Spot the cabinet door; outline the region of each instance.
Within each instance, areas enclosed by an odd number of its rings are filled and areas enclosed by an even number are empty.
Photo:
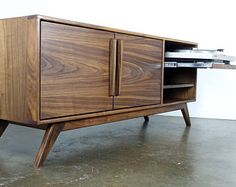
[[[113,97],[109,97],[109,42],[111,38],[114,38],[114,33],[97,30],[47,22],[41,22],[41,119],[45,119],[80,114],[91,113],[101,111],[112,110],[112,105]]]
[[[163,49],[163,44],[162,40],[153,39],[142,37],[131,36],[120,34],[116,34],[116,38],[118,39],[118,77],[120,76],[118,86],[118,96],[115,97],[115,109],[148,105],[157,104],[161,103],[161,95],[162,73],[163,59],[162,61]],[[123,44],[123,50],[121,49]]]

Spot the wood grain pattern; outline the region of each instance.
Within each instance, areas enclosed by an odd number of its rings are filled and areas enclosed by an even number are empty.
[[[153,108],[149,108],[138,111],[133,111],[121,113],[105,116],[97,116],[93,118],[89,118],[73,121],[69,121],[65,122],[65,127],[64,125],[63,131],[90,126],[103,124],[105,123],[109,123],[117,121],[129,119],[151,115],[165,112],[179,110],[183,108],[184,108],[185,103],[181,103],[179,104],[174,104],[170,105],[160,106]]]
[[[88,29],[46,22],[42,22],[41,25],[42,30],[41,33],[41,112],[41,119],[51,118],[64,116],[103,111],[112,109],[112,97],[109,96],[109,43],[111,38],[114,38],[114,34],[109,32],[99,31],[92,29]]]
[[[44,135],[40,148],[35,160],[34,165],[35,168],[38,168],[42,166],[48,155],[56,140],[62,130],[64,126],[64,124],[51,124],[53,125],[49,125]]]
[[[136,107],[122,109],[106,111],[94,113],[85,114],[81,115],[68,116],[57,118],[48,119],[42,120],[39,122],[39,126],[43,126],[48,124],[64,122],[71,121],[79,120],[89,118],[93,118],[99,116],[103,117],[104,116],[114,115],[123,113],[136,112],[143,110],[152,109],[161,107],[165,107],[173,105],[179,105],[188,102],[193,102],[197,101],[194,99],[190,99],[192,100],[173,100],[170,102],[165,102],[165,103],[160,105],[160,104],[149,105]]]
[[[119,87],[120,92],[119,96],[115,97],[115,109],[125,108],[130,107],[135,107],[145,105],[157,104],[161,102],[162,67],[163,62],[162,61],[162,41],[158,40],[119,34],[116,34],[116,38],[123,41],[123,52],[122,71],[121,84],[120,89]]]
[[[143,116],[147,122],[149,115],[181,109],[184,118],[187,126],[191,125],[187,106],[187,102],[194,101],[196,97],[196,70],[182,69],[164,71],[163,64],[165,50],[176,48],[190,48],[196,46],[196,43],[188,42],[132,32],[69,21],[37,15],[25,17],[0,20],[0,123],[0,137],[8,126],[8,122],[14,122],[20,125],[46,130],[41,146],[34,162],[34,166],[38,168],[42,166],[61,131],[71,130],[78,128],[134,118]],[[172,86],[163,93],[163,88],[168,88],[163,83],[163,75],[167,84],[173,82],[177,85]],[[179,88],[179,83],[185,83],[184,88]],[[165,102],[161,101],[164,93]],[[172,102],[166,104],[167,99]]]
[[[28,17],[22,18],[16,18],[10,19],[0,20],[0,86],[0,119],[3,119],[15,122],[26,123],[32,123],[34,124],[38,122],[38,106],[39,97],[38,93],[39,81],[39,39],[38,20],[34,18]]]
[[[131,36],[125,38],[125,40],[133,40],[132,37],[139,36],[138,38],[143,38],[142,36],[147,37],[147,40],[152,41],[152,39],[160,39],[166,41],[169,46],[174,46],[181,45],[181,47],[188,45],[189,46],[195,45],[195,43],[180,40],[170,39],[160,37],[125,31],[75,22],[42,16],[35,15],[24,17],[0,20],[0,39],[0,63],[1,67],[0,72],[0,118],[3,119],[24,124],[39,124],[43,115],[40,111],[41,104],[40,100],[40,85],[39,83],[40,75],[39,71],[40,47],[39,35],[40,31],[40,22],[45,20],[53,22],[57,25],[61,25],[64,24],[64,27],[80,26],[84,27],[83,29],[90,27],[95,32],[110,31],[112,32],[105,32],[106,37],[108,33],[114,36],[113,32],[128,34]],[[63,98],[57,97],[54,101],[52,96],[43,99],[45,105],[48,105],[48,114],[44,119],[48,119],[54,116],[74,115],[76,113],[81,111],[73,109],[69,112],[65,114],[64,113],[70,106],[66,105],[67,102],[74,106],[78,104],[72,102],[71,95],[70,95],[63,106],[55,104],[54,106],[49,105],[50,102],[59,103]],[[62,85],[58,85],[58,89],[52,88],[53,91],[49,94],[56,95],[61,92],[60,91]],[[102,104],[102,100],[95,98],[91,96],[89,100],[91,104],[99,100]],[[68,88],[77,84],[71,83],[70,86],[66,86],[62,94],[70,92]],[[70,64],[69,71],[74,68],[74,64]],[[56,115],[54,112],[49,112],[54,110],[58,110]],[[137,46],[141,46],[141,43],[136,42]],[[50,57],[52,58],[56,58],[55,51],[53,51],[55,56]],[[60,60],[67,57],[62,55]],[[90,93],[95,92],[92,88]],[[72,37],[73,42],[77,40]],[[53,31],[52,35],[58,32]],[[54,79],[61,79],[61,76]],[[68,37],[68,33],[63,36]],[[51,83],[46,85],[50,87]],[[80,118],[78,115],[75,119]],[[70,61],[74,59],[68,58]],[[42,69],[46,66],[42,65]],[[49,68],[51,72],[53,68]],[[54,71],[58,71],[57,67]],[[76,97],[74,93],[72,97]],[[94,44],[92,41],[90,45]],[[66,80],[69,77],[65,77]],[[66,117],[62,119],[68,119]],[[49,40],[50,45],[52,45]]]
[[[8,126],[9,123],[7,121],[1,120],[0,121],[0,137],[1,137]]]
[[[115,39],[111,39],[110,42],[110,69],[109,73],[110,77],[110,96],[115,96],[116,86],[116,63],[117,47],[117,40]]]

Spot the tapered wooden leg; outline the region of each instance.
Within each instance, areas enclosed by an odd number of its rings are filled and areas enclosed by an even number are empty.
[[[53,124],[48,127],[44,135],[40,148],[35,160],[34,165],[35,168],[38,168],[42,166],[44,161],[45,161],[48,155],[56,140],[62,130],[64,126],[64,124]]]
[[[5,121],[1,120],[0,121],[0,138],[8,126],[9,123]]]
[[[188,109],[187,102],[181,110],[182,114],[186,124],[186,126],[190,127],[191,125],[191,123]]]
[[[149,120],[149,116],[144,116],[145,121],[148,122]]]

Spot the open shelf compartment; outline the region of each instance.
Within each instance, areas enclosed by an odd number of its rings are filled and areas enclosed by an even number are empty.
[[[163,103],[167,103],[180,101],[187,100],[194,100],[196,97],[196,81],[197,69],[193,68],[166,68],[164,69],[164,73],[163,98]]]
[[[171,103],[175,102],[184,101],[195,100],[196,96],[196,85],[197,69],[195,68],[164,68],[164,74],[163,95],[163,103]],[[196,43],[186,42],[180,42],[176,41],[166,40],[165,43],[165,52],[183,49],[189,49],[196,48],[197,44]]]

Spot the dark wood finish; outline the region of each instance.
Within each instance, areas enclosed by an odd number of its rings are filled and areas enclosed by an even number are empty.
[[[110,96],[115,96],[116,88],[116,65],[117,49],[117,40],[115,39],[111,39],[110,42],[110,73],[109,71],[110,77]]]
[[[143,110],[156,108],[163,107],[167,107],[173,105],[178,105],[189,102],[194,102],[195,100],[196,99],[187,100],[183,100],[177,99],[179,100],[171,100],[171,102],[167,102],[161,105],[160,104],[143,106],[130,108],[126,108],[124,109],[107,111],[94,113],[86,114],[81,115],[69,116],[58,118],[49,119],[40,121],[39,125],[37,126],[41,126],[49,124],[56,123],[79,120],[84,119],[93,118],[99,116],[106,116],[119,114],[123,113],[136,112]]]
[[[121,85],[119,89],[120,91],[119,96],[115,97],[115,103],[114,105],[115,109],[119,109],[124,108],[141,106],[145,105],[160,104],[161,100],[161,92],[162,74],[161,74],[163,62],[162,61],[162,40],[148,39],[148,38],[129,36],[128,35],[116,34],[116,38],[123,41],[123,53],[122,70]]]
[[[195,86],[196,80],[196,75],[197,69],[195,68],[165,68],[164,76],[165,74],[164,81],[164,85],[184,84],[194,84]]]
[[[149,117],[146,114],[151,115],[153,114],[160,113],[168,111],[172,111],[182,109],[186,110],[185,109],[186,104],[185,103],[181,104],[172,105],[150,109],[143,110],[134,112],[129,112],[118,114],[106,116],[99,116],[92,118],[88,118],[76,121],[69,121],[65,123],[64,123],[49,125],[46,131],[44,136],[38,153],[35,160],[34,165],[35,168],[40,168],[43,164],[47,157],[55,142],[61,131],[65,131],[79,128],[107,123],[134,118],[135,117],[139,117],[144,116],[145,120],[145,121],[149,121]]]
[[[165,85],[164,84],[163,89],[168,89],[181,88],[186,88],[191,87],[189,88],[196,86],[193,84],[188,84],[190,83],[186,84],[182,83],[184,84],[179,84],[169,85]]]
[[[41,96],[43,85],[41,88],[40,80],[44,81],[40,74],[41,74],[40,67],[40,62],[41,54],[40,50],[41,43],[40,39],[41,28],[41,22],[50,22],[63,27],[65,26],[76,28],[87,29],[91,28],[96,32],[106,31],[104,35],[111,34],[113,39],[115,33],[126,34],[129,35],[121,35],[130,38],[127,36],[134,37],[143,38],[149,41],[163,41],[163,45],[164,47],[164,42],[177,44],[196,45],[196,43],[179,40],[160,37],[138,33],[103,27],[87,24],[37,15],[33,15],[33,16],[5,19],[0,20],[0,37],[2,42],[0,44],[0,67],[1,65],[0,74],[0,119],[8,120],[16,123],[32,125],[41,124],[45,118],[55,120],[54,113],[41,120],[43,115],[41,109],[41,104],[40,100],[46,102]],[[58,108],[65,108],[64,110],[68,111],[72,110],[66,104],[73,102],[68,98],[69,102],[65,100],[65,105],[56,105],[48,107],[48,108],[56,110],[62,110]],[[67,118],[67,115],[74,115],[74,119],[81,118],[77,114],[81,112],[78,110],[74,110],[65,114],[63,113],[58,120]],[[57,90],[52,87],[51,95],[55,95],[60,92],[60,88]],[[163,93],[162,95],[163,89],[161,88],[161,93],[160,97],[162,101]],[[69,88],[67,91],[62,91],[65,93],[70,92]],[[96,101],[102,102],[99,97]],[[73,45],[76,40],[72,40],[72,46]],[[70,64],[69,71],[70,69],[74,65]],[[110,74],[106,77],[109,81]],[[61,75],[55,79],[61,79]],[[41,68],[45,67],[42,62]],[[144,47],[148,46],[147,44],[143,44]],[[142,45],[137,44],[137,48]],[[106,48],[108,54],[110,50]],[[108,67],[107,73],[111,69]],[[94,98],[90,98],[91,103]],[[61,102],[53,101],[57,104]],[[53,72],[58,71],[56,68]],[[93,94],[93,91],[88,92]],[[44,59],[42,55],[42,61]],[[108,88],[110,85],[108,82]],[[110,97],[111,100],[114,97]],[[67,37],[66,33],[64,36]],[[110,105],[112,101],[108,104]]]
[[[191,94],[194,92],[194,88],[192,87],[188,88],[183,88],[169,89],[165,89],[164,92],[164,101],[163,101],[164,103],[178,101],[189,100],[193,100],[196,98]]]
[[[147,121],[149,121],[149,116],[144,116],[145,121],[149,122]]]
[[[9,123],[5,121],[1,120],[0,121],[0,137],[1,137],[8,126]]]
[[[20,125],[46,130],[44,137],[34,164],[37,169],[42,165],[61,131],[65,131],[73,129],[139,117],[144,117],[145,121],[149,120],[149,115],[176,110],[181,110],[187,127],[191,125],[187,104],[196,100],[196,90],[197,70],[192,68],[169,68],[164,69],[163,64],[165,51],[177,49],[189,49],[198,45],[195,43],[120,30],[37,15],[25,17],[0,20],[0,123],[0,137],[10,121]],[[227,65],[214,65],[214,68],[235,68],[235,66]]]
[[[129,119],[151,115],[165,112],[179,110],[183,108],[184,108],[185,103],[180,103],[182,104],[177,104],[171,105],[161,106],[154,108],[145,109],[138,111],[133,111],[121,113],[113,114],[106,116],[97,116],[93,118],[87,118],[79,120],[73,121],[69,121],[65,122],[65,127],[64,125],[63,131],[70,130],[78,128],[86,127],[91,126],[98,125],[102,124],[107,123]]]
[[[164,103],[169,102],[172,100],[188,100],[195,99],[196,97],[197,77],[197,69],[193,68],[165,68],[164,77],[164,97],[163,101]]]
[[[197,77],[197,68],[163,68],[164,70],[163,93],[163,103],[171,103],[177,101],[191,100],[195,100],[196,99]],[[198,44],[191,43],[187,43],[179,41],[167,40],[165,40],[165,45],[164,49],[166,53],[166,51],[171,51],[181,49],[191,49],[198,46],[196,45]]]
[[[171,111],[182,109],[185,109],[186,104],[184,103],[180,103],[178,104],[173,105],[168,105],[160,107],[161,106],[154,108],[151,109],[147,107],[148,108],[138,111],[133,111],[121,113],[105,116],[98,116],[91,118],[87,118],[75,121],[69,121],[64,123],[49,125],[46,131],[38,153],[35,160],[34,164],[35,168],[38,168],[42,166],[44,161],[45,161],[52,147],[55,142],[61,131],[73,130],[74,129],[91,126],[123,120],[144,116],[145,121],[149,121],[149,119],[148,115],[149,115]]]
[[[109,32],[95,30],[46,22],[42,22],[41,25],[41,119],[53,118],[58,117],[103,111],[112,110],[112,97],[109,96],[109,47],[110,39],[114,37],[114,34]]]
[[[42,166],[44,161],[45,161],[48,155],[56,140],[62,130],[64,126],[64,124],[51,124],[53,125],[49,125],[44,135],[40,148],[35,160],[34,165],[35,168],[38,168]]]
[[[170,99],[166,99],[164,100],[164,104],[169,104],[178,103],[182,103],[195,102],[196,100],[197,99],[192,99],[188,100],[177,98],[168,98]]]
[[[182,41],[168,40],[169,39],[165,40],[165,51],[170,51],[182,49],[189,49],[196,48],[198,46],[197,43],[191,43]]]
[[[38,122],[39,102],[38,87],[39,89],[39,70],[38,66],[39,62],[39,27],[38,20],[30,17],[26,17],[22,18],[15,18],[0,20],[0,119],[1,119],[23,123],[29,123],[34,124]]]
[[[118,43],[116,44],[118,44],[117,53],[117,66],[116,81],[116,96],[119,96],[121,91],[121,87],[122,75],[123,57],[123,40],[118,39]]]
[[[164,100],[164,88],[163,90],[164,86],[164,65],[163,63],[161,70],[161,104],[165,103],[163,102]],[[165,60],[165,45],[166,41],[164,40],[163,39],[162,50],[163,48],[162,53],[162,61],[164,64]]]
[[[190,127],[191,125],[191,123],[188,109],[187,103],[185,104],[184,104],[182,109],[181,110],[183,116],[186,124],[186,126]]]

